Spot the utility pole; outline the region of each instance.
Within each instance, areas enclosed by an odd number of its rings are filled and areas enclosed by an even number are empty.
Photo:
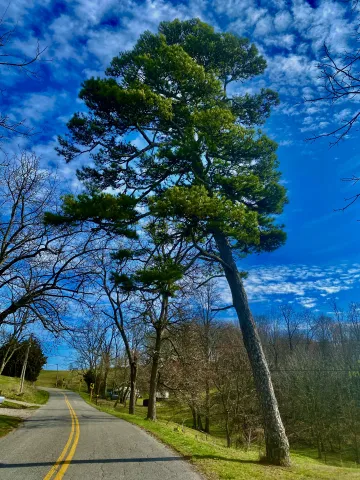
[[[22,394],[23,392],[25,376],[28,360],[29,353],[31,345],[32,337],[30,334],[29,341],[22,369],[20,380],[20,385],[19,394]]]
[[[56,389],[58,386],[58,364],[56,364],[57,368],[56,381]]]

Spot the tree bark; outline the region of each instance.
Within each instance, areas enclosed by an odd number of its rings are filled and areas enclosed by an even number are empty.
[[[124,343],[127,356],[130,367],[130,393],[129,414],[135,414],[136,394],[136,389],[137,367],[137,354],[136,350],[132,351],[130,347],[129,341],[126,332],[124,328],[124,320],[122,311],[120,308],[119,312],[120,320],[116,315],[114,316],[115,322],[121,335],[122,339]],[[127,392],[124,400],[126,401]]]
[[[231,438],[231,434],[229,426],[228,412],[226,415],[226,432],[227,448],[231,448],[232,442]]]
[[[103,356],[104,369],[104,373],[102,389],[103,393],[103,398],[106,398],[107,390],[108,376],[110,368],[110,362],[109,353],[105,353]]]
[[[203,431],[203,428],[201,414],[199,413],[197,413],[197,428],[199,431]]]
[[[19,343],[17,343],[18,346],[16,348],[16,343],[15,345],[12,345],[10,341],[7,351],[4,353],[3,358],[0,369],[0,375],[2,374],[6,366],[13,356],[15,352],[21,348],[21,344]]]
[[[196,430],[197,428],[197,413],[195,408],[193,407],[191,407],[192,414],[193,420],[193,424],[192,428]]]
[[[136,389],[137,369],[137,365],[136,361],[133,361],[130,365],[130,395],[129,410],[129,414],[135,414],[136,398]]]
[[[149,396],[147,419],[156,421],[156,402],[157,384],[159,365],[160,355],[162,336],[162,328],[160,327],[155,330],[156,331],[155,348],[152,361],[152,365],[150,381]]]
[[[221,232],[214,232],[214,238],[219,251],[220,257],[226,265],[223,265],[225,275],[231,291],[233,302],[239,321],[244,343],[248,356],[252,370],[256,389],[262,412],[264,428],[266,449],[266,460],[272,464],[286,466],[290,465],[289,445],[279,411],[273,387],[270,373],[257,330],[249,306],[246,293],[227,238]]]

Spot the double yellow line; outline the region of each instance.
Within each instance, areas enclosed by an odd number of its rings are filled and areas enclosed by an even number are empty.
[[[68,439],[63,450],[57,460],[43,480],[61,480],[68,468],[75,453],[76,448],[79,440],[80,433],[80,429],[79,422],[77,416],[66,395],[64,393],[65,401],[70,412],[72,422],[71,427],[71,431]]]

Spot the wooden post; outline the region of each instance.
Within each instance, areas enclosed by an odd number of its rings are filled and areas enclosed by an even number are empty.
[[[95,386],[94,383],[91,383],[90,386],[90,402],[92,401],[93,391]]]

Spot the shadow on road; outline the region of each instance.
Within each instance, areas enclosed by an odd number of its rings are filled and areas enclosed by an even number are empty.
[[[74,465],[79,464],[95,464],[99,463],[103,464],[116,463],[133,463],[156,462],[181,461],[186,459],[183,457],[160,457],[148,458],[130,458],[108,459],[89,459],[79,460],[65,461],[61,464],[70,464]],[[0,463],[0,469],[8,468],[33,467],[48,466],[52,466],[55,462],[35,462],[31,463],[16,463],[8,464]]]

